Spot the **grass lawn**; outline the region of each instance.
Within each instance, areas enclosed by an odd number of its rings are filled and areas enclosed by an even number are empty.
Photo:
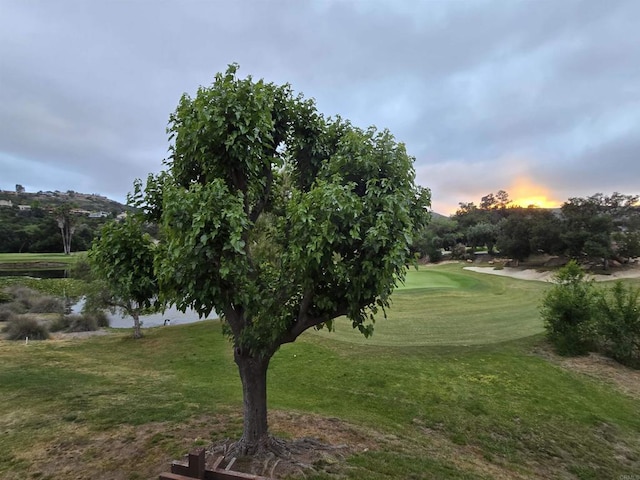
[[[76,255],[84,254],[84,252],[78,252],[70,255],[66,255],[62,253],[0,253],[0,268],[4,264],[26,264],[27,266],[30,264],[46,263],[67,264],[71,263],[76,260]]]
[[[545,351],[536,307],[545,285],[463,271],[458,264],[415,271],[396,295],[388,319],[379,319],[373,338],[363,342],[338,323],[335,333],[309,332],[293,344],[284,346],[273,359],[269,375],[269,405],[272,431],[282,436],[300,436],[315,431],[341,443],[345,439],[356,445],[337,475],[320,474],[309,478],[386,479],[566,478],[597,479],[632,477],[640,472],[640,399],[635,394],[624,394],[605,381],[566,368],[538,352]],[[138,342],[121,332],[84,340],[74,339],[24,343],[0,341],[0,478],[88,478],[119,479],[154,478],[194,445],[205,445],[216,439],[238,436],[241,430],[241,387],[229,346],[217,321],[152,329]]]

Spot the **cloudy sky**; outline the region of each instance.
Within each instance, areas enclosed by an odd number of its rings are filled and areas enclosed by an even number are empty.
[[[240,74],[291,85],[295,91],[316,99],[319,110],[329,116],[339,114],[361,127],[388,128],[416,159],[417,181],[432,190],[434,211],[451,214],[460,202],[479,202],[480,196],[503,189],[515,200],[560,203],[569,198],[597,193],[640,194],[640,0],[441,0],[273,0],[175,0],[0,0],[0,189],[54,190],[99,193],[123,202],[135,179],[160,170],[167,151],[166,122],[183,92],[194,94],[199,85],[210,85],[214,75],[233,62],[241,64]]]

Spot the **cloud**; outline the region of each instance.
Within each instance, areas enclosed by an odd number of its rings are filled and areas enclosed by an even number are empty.
[[[4,0],[0,24],[0,125],[0,188],[13,188],[17,182],[39,189],[85,190],[124,199],[134,179],[159,170],[167,149],[166,122],[183,92],[192,94],[231,62],[241,63],[240,73],[280,83],[290,82],[295,90],[315,99],[325,115],[341,115],[357,125],[388,128],[416,159],[418,179],[433,190],[434,208],[443,210],[510,186],[520,177],[550,188],[555,199],[589,195],[598,191],[637,193],[639,143],[635,132],[640,110],[640,38],[635,33],[640,4],[634,0],[607,2],[568,0],[560,2],[439,2],[318,0],[309,2],[218,1],[90,2],[78,0]]]

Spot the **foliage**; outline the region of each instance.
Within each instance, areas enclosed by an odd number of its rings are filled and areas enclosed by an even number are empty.
[[[157,247],[155,264],[163,299],[181,309],[192,307],[204,317],[214,310],[222,315],[240,372],[247,404],[245,422],[242,444],[252,450],[266,433],[266,372],[270,358],[282,344],[292,342],[308,328],[331,327],[334,319],[345,314],[356,329],[370,336],[374,314],[388,306],[393,287],[405,277],[413,234],[426,223],[430,192],[414,185],[413,160],[388,131],[362,130],[339,118],[329,120],[317,112],[314,102],[292,94],[291,87],[236,77],[238,65],[231,65],[225,73],[217,74],[211,87],[200,87],[194,99],[185,94],[170,119],[168,131],[174,142],[165,173],[149,177],[145,187],[138,181],[132,200],[149,219],[159,222],[161,243]],[[259,416],[257,429],[249,429],[250,415]]]
[[[109,327],[109,321],[107,316],[104,312],[101,311],[97,312],[89,312],[80,314],[62,315],[53,320],[49,325],[49,330],[53,332],[63,331],[68,333],[71,332],[79,332],[94,331],[102,328]]]
[[[155,246],[150,237],[142,232],[139,220],[136,216],[129,216],[122,222],[112,222],[105,225],[98,240],[94,243],[87,255],[97,278],[103,280],[107,290],[109,304],[132,316],[134,321],[134,338],[142,337],[140,326],[139,315],[145,310],[152,308],[157,303],[158,288],[153,266]]]
[[[32,301],[29,311],[32,313],[56,313],[63,314],[65,309],[64,302],[59,298],[51,296],[42,296]]]
[[[23,315],[16,315],[8,319],[5,323],[3,331],[7,340],[24,340],[28,338],[30,340],[44,340],[49,338],[49,332],[45,325],[39,322],[36,316],[25,314]]]
[[[580,266],[574,261],[570,261],[567,265],[558,270],[554,277],[555,284],[544,296],[541,307],[541,314],[544,320],[547,337],[561,355],[577,355],[587,353],[592,346],[593,340],[593,318],[596,296],[593,281],[586,280],[585,275]]]
[[[493,254],[494,245],[496,244],[498,233],[498,226],[487,222],[480,222],[468,228],[466,236],[468,244],[469,244],[474,252],[477,247],[485,246],[486,245],[490,254]]]
[[[598,296],[597,303],[597,332],[600,343],[600,348],[608,355],[622,363],[636,368],[640,367],[640,289],[624,285],[621,281],[617,281],[613,286]]]

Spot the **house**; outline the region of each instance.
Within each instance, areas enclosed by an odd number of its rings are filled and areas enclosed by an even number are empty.
[[[0,200],[0,207],[12,207],[13,205],[12,201],[10,200]]]
[[[102,211],[98,212],[92,212],[88,215],[90,219],[91,218],[105,218],[110,216],[110,213]]]
[[[19,210],[22,211],[30,211],[31,209],[31,205],[18,205]]]

